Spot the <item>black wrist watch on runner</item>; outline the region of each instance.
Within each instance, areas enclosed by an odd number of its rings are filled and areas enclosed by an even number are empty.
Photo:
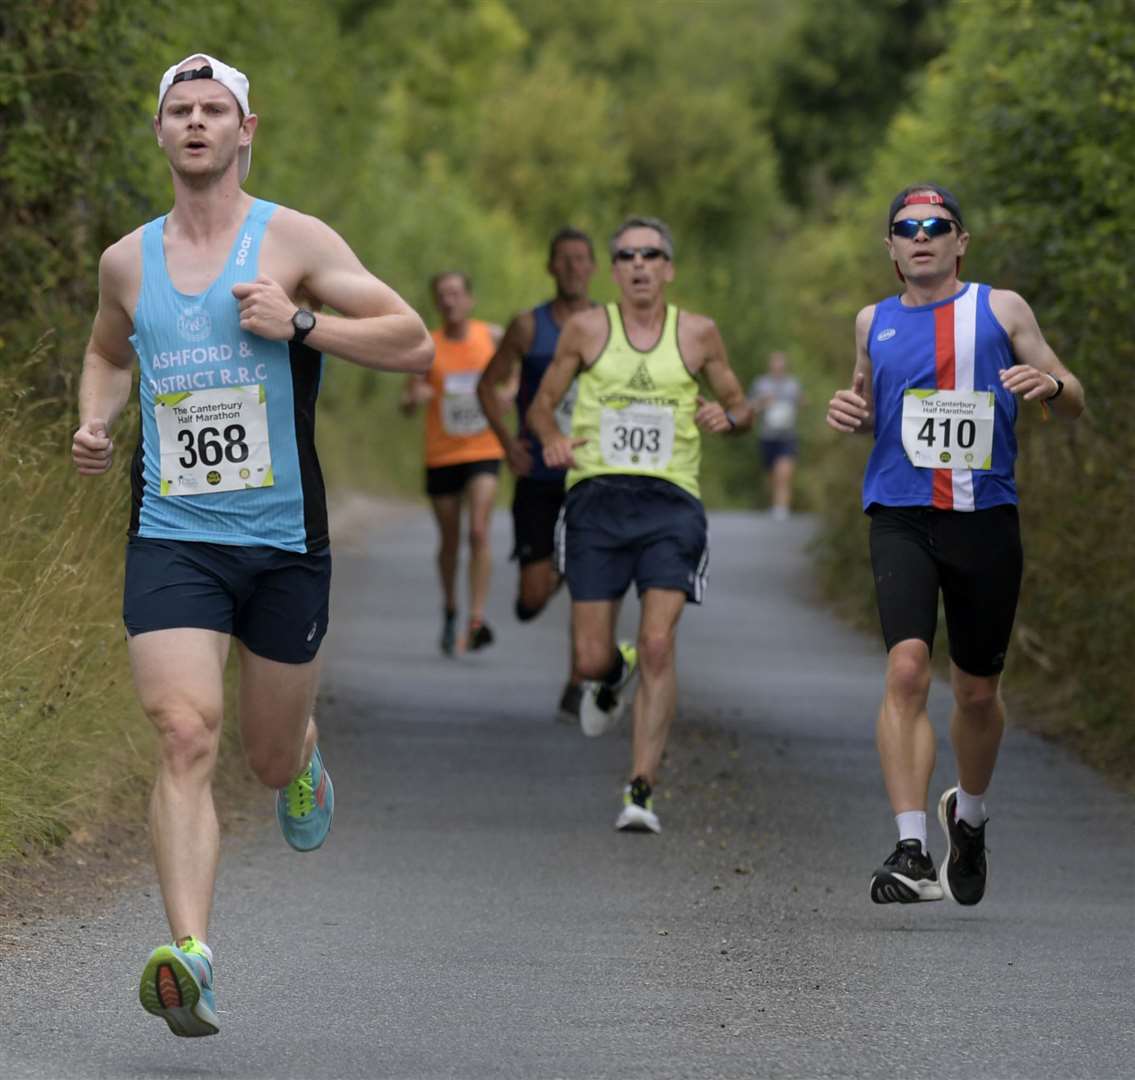
[[[291,320],[294,330],[292,341],[300,345],[309,333],[313,330],[316,324],[316,318],[311,311],[300,308],[293,315]]]
[[[1043,400],[1047,403],[1052,402],[1060,396],[1064,388],[1064,382],[1057,377],[1048,373],[1050,378],[1052,378],[1055,382],[1057,387],[1053,394]]]

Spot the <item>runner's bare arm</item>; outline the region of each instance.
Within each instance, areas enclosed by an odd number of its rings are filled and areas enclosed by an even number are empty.
[[[72,455],[74,464],[82,475],[98,475],[110,468],[114,447],[109,431],[129,400],[131,394],[135,356],[130,340],[133,326],[127,305],[133,306],[132,298],[136,298],[140,271],[140,249],[135,237],[129,236],[104,252],[99,264],[99,304],[84,357],[79,390],[79,427],[73,436]]]
[[[528,427],[542,444],[545,464],[552,468],[573,467],[575,463],[573,449],[583,443],[561,433],[556,422],[554,412],[594,348],[598,327],[602,325],[601,339],[605,339],[607,330],[605,310],[599,309],[584,312],[569,318],[562,330],[553,359],[546,370],[527,416]]]
[[[530,450],[508,428],[504,421],[505,405],[508,398],[500,393],[500,388],[515,384],[515,377],[524,353],[531,347],[535,331],[535,323],[531,312],[525,312],[516,316],[510,323],[499,342],[496,351],[483,372],[477,386],[478,398],[489,425],[505,450],[507,459],[514,473],[519,476],[527,475],[531,471],[532,463]]]
[[[1027,400],[1047,400],[1059,389],[1058,378],[1064,385],[1058,396],[1047,404],[1055,413],[1071,418],[1079,417],[1086,405],[1082,384],[1062,363],[1048,344],[1028,303],[1016,293],[1008,290],[990,290],[990,307],[1009,337],[1018,363],[1001,373],[1002,384],[1005,388]]]
[[[703,431],[721,434],[741,433],[750,429],[754,419],[754,413],[741,385],[729,363],[725,346],[715,322],[708,317],[683,314],[684,329],[691,335],[697,369],[703,374],[716,400],[707,401],[699,396],[699,406],[695,414],[695,422]]]
[[[856,319],[856,360],[850,389],[837,390],[829,403],[826,420],[829,426],[843,433],[863,433],[873,431],[874,423],[872,392],[872,368],[868,348],[868,337],[874,316],[875,306],[869,305],[860,311]]]
[[[400,411],[407,417],[413,416],[419,406],[426,404],[434,396],[432,387],[423,375],[412,373],[406,376],[399,402]]]
[[[370,368],[392,371],[425,372],[432,364],[434,345],[420,317],[396,292],[368,271],[343,239],[334,230],[316,218],[281,208],[271,222],[265,238],[265,254],[273,252],[271,264],[293,268],[297,297],[310,297],[315,305],[328,305],[340,314],[321,313],[305,342],[313,348]],[[278,282],[262,274],[253,282],[240,283],[232,289],[241,306],[241,328],[270,340],[290,340],[295,332],[290,320],[299,305]]]

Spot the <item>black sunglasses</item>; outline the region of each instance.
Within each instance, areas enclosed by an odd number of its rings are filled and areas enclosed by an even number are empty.
[[[923,219],[903,219],[891,224],[891,233],[906,239],[914,239],[921,229],[929,239],[948,234],[957,223],[953,220],[939,217],[931,217]]]
[[[638,254],[645,260],[652,261],[661,258],[669,260],[670,256],[662,249],[650,246],[633,248],[620,248],[614,252],[613,261],[632,262]]]

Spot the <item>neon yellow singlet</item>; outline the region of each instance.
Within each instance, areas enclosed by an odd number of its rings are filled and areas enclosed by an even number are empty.
[[[587,478],[608,475],[649,476],[669,481],[699,499],[700,435],[694,420],[697,404],[698,385],[682,361],[677,336],[678,309],[669,304],[659,342],[648,352],[639,351],[627,339],[618,305],[613,303],[606,306],[610,329],[608,341],[594,364],[578,375],[578,395],[572,416],[572,437],[588,440],[574,451],[577,466],[567,474],[567,488]]]

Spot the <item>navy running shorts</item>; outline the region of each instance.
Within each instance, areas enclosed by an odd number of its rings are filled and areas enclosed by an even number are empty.
[[[592,478],[578,483],[568,491],[557,528],[557,566],[566,579],[573,602],[621,599],[633,580],[639,596],[651,588],[683,591],[691,603],[702,603],[708,572],[708,528],[702,503],[679,487],[659,478],[618,475]]]
[[[452,465],[425,468],[426,494],[433,497],[461,494],[471,479],[478,474],[498,475],[500,470],[500,459],[491,459],[468,462]]]
[[[965,673],[979,677],[993,676],[1003,670],[1019,597],[1023,563],[1017,507],[1011,503],[971,512],[915,507],[885,507],[874,503],[870,508],[870,551],[881,625],[888,653],[900,640],[923,640],[932,651],[937,624],[940,593],[945,614],[951,660]]]
[[[523,566],[553,558],[556,524],[564,501],[565,493],[563,480],[535,480],[528,477],[519,477],[516,482],[512,507],[514,534],[514,546],[512,556]]]
[[[131,537],[127,545],[123,617],[129,636],[165,629],[201,628],[235,636],[255,655],[283,663],[307,663],[315,658],[328,626],[331,556],[328,548],[319,553],[296,553],[265,546],[242,546],[136,537]]]
[[[780,457],[796,458],[797,454],[797,441],[795,437],[790,435],[776,438],[761,438],[759,442],[762,461],[765,469],[769,471]]]

